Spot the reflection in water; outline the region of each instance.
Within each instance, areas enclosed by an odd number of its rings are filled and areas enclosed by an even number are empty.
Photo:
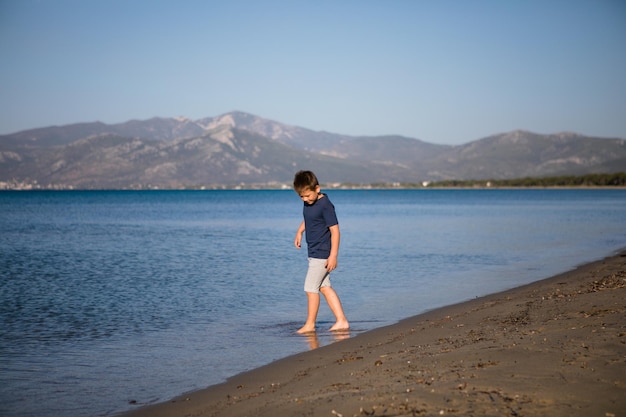
[[[320,347],[320,341],[317,332],[306,333],[302,334],[303,337],[306,337],[308,345],[310,350],[316,349]],[[330,332],[334,341],[336,342],[350,338],[350,330],[344,330],[342,331],[336,331]]]
[[[348,330],[343,330],[341,331],[336,331],[332,332],[333,337],[334,341],[338,341],[345,340],[349,338],[350,338],[350,331]]]
[[[309,345],[309,349],[312,350],[317,349],[319,346],[319,339],[316,332],[312,332],[308,333],[303,334],[307,339],[307,341]]]

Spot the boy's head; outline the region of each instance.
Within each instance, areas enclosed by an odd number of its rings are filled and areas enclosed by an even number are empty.
[[[294,189],[301,199],[309,204],[311,204],[317,200],[320,192],[320,188],[318,180],[314,173],[310,171],[300,171],[295,174],[293,183]]]

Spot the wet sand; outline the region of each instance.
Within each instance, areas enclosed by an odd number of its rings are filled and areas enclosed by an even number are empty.
[[[435,416],[446,415],[469,416],[626,416],[626,251],[618,255],[585,265],[566,273],[525,286],[436,310],[323,347],[286,358],[236,376],[221,384],[181,396],[165,403],[143,407],[122,415],[127,417],[238,416],[272,417],[295,416]]]

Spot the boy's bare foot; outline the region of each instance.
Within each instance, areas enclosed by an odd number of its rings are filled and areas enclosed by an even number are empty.
[[[328,330],[331,331],[344,331],[349,330],[349,322],[346,320],[340,320],[342,321],[338,321]]]
[[[313,327],[306,325],[296,331],[296,333],[301,334],[315,333],[316,331],[316,329],[313,325]]]

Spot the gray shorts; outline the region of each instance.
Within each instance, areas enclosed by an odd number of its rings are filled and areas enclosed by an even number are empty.
[[[304,285],[304,291],[311,293],[319,293],[319,289],[323,287],[331,287],[330,278],[330,273],[326,269],[326,259],[308,258],[309,265]]]

